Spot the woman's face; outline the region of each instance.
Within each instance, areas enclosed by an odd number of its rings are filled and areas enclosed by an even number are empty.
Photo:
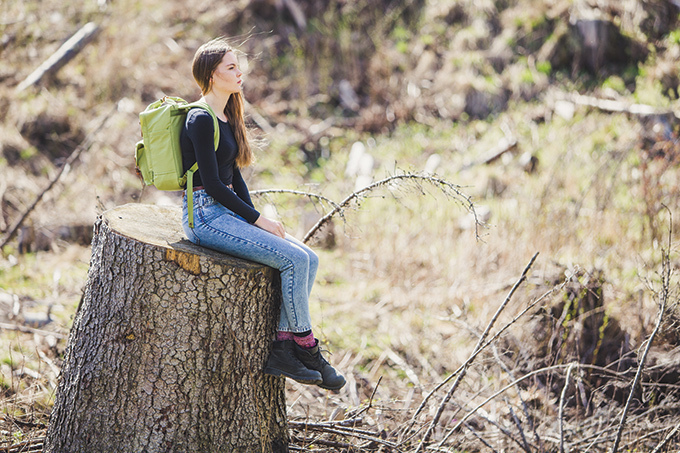
[[[212,77],[212,91],[222,92],[230,94],[240,92],[242,87],[242,80],[241,78],[243,74],[240,70],[238,64],[238,60],[233,51],[226,52],[221,61],[215,70]]]

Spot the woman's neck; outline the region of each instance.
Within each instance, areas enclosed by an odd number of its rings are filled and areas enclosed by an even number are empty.
[[[212,91],[203,96],[202,99],[205,102],[210,106],[220,120],[224,121],[228,120],[224,112],[225,108],[230,97],[230,94],[226,94],[226,96],[222,96]]]

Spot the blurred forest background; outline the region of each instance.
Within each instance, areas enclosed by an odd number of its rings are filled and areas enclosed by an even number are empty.
[[[138,113],[164,94],[195,100],[199,95],[189,68],[196,47],[215,36],[229,36],[242,52],[248,118],[259,145],[256,164],[245,173],[257,206],[280,217],[289,232],[301,237],[334,205],[306,193],[320,194],[336,203],[370,183],[399,175],[410,175],[367,191],[310,240],[322,259],[312,305],[315,333],[332,353],[330,360],[349,380],[338,394],[289,382],[287,389],[292,451],[593,451],[679,451],[680,360],[675,243],[680,220],[679,0],[250,0],[187,2],[162,0],[3,0],[0,4],[0,144],[0,452],[40,451],[70,326],[86,280],[93,223],[99,212],[126,203],[180,204],[180,195],[143,187],[134,171],[133,148],[140,136]],[[86,37],[72,57],[32,78],[78,30]]]

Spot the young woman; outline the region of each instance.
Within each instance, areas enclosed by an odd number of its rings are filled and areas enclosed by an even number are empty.
[[[198,171],[194,178],[193,205],[194,228],[189,227],[186,195],[184,199],[183,228],[189,239],[196,244],[279,269],[281,277],[282,304],[277,337],[264,371],[271,375],[288,377],[303,383],[316,384],[325,389],[340,389],[345,383],[345,379],[333,369],[320,353],[317,339],[313,336],[308,301],[318,266],[318,258],[312,250],[285,232],[281,222],[263,217],[254,207],[240,169],[251,164],[253,159],[246,132],[242,91],[242,74],[235,52],[224,39],[216,39],[201,46],[195,54],[192,66],[193,75],[202,93],[201,100],[210,106],[219,120],[219,145],[215,150],[213,118],[205,109],[195,108],[189,111],[181,136],[184,170],[188,169],[198,161]]]

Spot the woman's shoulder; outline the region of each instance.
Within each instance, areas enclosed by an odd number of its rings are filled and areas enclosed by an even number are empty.
[[[210,113],[204,109],[199,107],[195,107],[190,109],[187,114],[185,125],[188,128],[198,127],[203,128],[208,127],[212,129],[213,125],[213,121],[212,117]]]

